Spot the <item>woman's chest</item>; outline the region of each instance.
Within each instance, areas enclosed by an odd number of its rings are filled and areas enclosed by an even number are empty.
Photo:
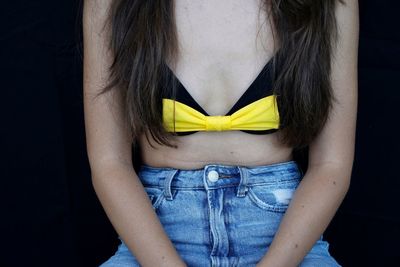
[[[200,1],[178,0],[175,4],[175,19],[179,49],[177,61],[175,67],[171,67],[175,75],[181,82],[189,93],[209,115],[223,115],[228,111],[246,90],[266,63],[273,55],[274,47],[268,19],[265,11],[259,8],[260,1],[236,0],[209,1],[211,0]]]
[[[177,0],[175,3],[175,18],[178,37],[182,50],[181,52],[191,56],[203,52],[211,53],[219,58],[234,53],[242,54],[251,52],[250,46],[254,48],[257,32],[257,28],[267,21],[264,12],[259,10],[259,1],[247,0],[221,0],[217,1],[213,0],[196,1],[188,0]]]

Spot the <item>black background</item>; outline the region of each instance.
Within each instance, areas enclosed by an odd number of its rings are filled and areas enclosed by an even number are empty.
[[[116,234],[106,216],[93,190],[86,151],[83,115],[82,76],[82,62],[80,46],[79,24],[80,20],[79,1],[66,0],[40,1],[13,0],[2,4],[0,11],[0,37],[1,135],[0,144],[2,156],[0,165],[1,235],[0,266],[98,266],[113,254],[118,243]],[[400,213],[398,197],[400,182],[398,153],[399,149],[397,126],[400,102],[399,82],[400,52],[399,10],[395,0],[360,0],[359,89],[359,103],[357,124],[356,153],[351,187],[343,203],[326,231],[325,236],[330,243],[330,252],[342,266],[399,266]]]

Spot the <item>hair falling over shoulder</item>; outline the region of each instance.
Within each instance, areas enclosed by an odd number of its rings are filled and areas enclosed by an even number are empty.
[[[278,38],[279,47],[272,61],[273,92],[277,95],[280,117],[281,142],[298,149],[306,147],[316,136],[325,124],[334,99],[331,86],[331,61],[337,38],[337,27],[334,7],[339,3],[344,4],[343,0],[326,0],[322,1],[306,0],[264,0],[261,9],[266,12],[274,27],[274,38]],[[178,46],[174,13],[174,0],[114,0],[109,15],[105,29],[109,31],[109,48],[113,56],[113,61],[109,69],[109,82],[99,94],[112,90],[118,90],[123,96],[127,122],[131,128],[133,141],[145,131],[147,140],[149,140],[146,129],[158,144],[177,147],[169,141],[174,134],[166,131],[162,125],[162,95],[168,87],[172,88],[172,96],[176,94],[176,80],[169,74],[165,61],[174,62],[178,56]]]

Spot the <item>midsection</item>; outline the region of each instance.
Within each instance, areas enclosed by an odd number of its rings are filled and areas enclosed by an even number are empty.
[[[175,137],[173,143],[179,147],[175,148],[157,144],[149,135],[152,144],[155,148],[151,147],[143,133],[139,140],[142,163],[150,166],[159,167],[169,167],[181,169],[190,169],[201,168],[205,165],[214,163],[216,164],[254,166],[266,165],[288,161],[293,159],[292,152],[292,148],[284,145],[278,142],[278,137],[279,131],[274,133],[263,135],[250,134],[239,131],[223,131],[219,132],[198,132],[190,135]]]
[[[169,64],[174,73],[197,102],[211,116],[226,114],[233,105],[251,84],[265,64],[274,54],[276,50],[271,31],[271,27],[264,11],[257,12],[261,0],[239,0],[203,1],[175,0],[175,11],[178,42],[180,47],[179,56],[174,64]],[[170,167],[184,169],[202,168],[205,164],[216,163],[231,165],[258,166],[288,161],[292,159],[292,148],[277,142],[280,131],[263,135],[252,134],[236,131],[205,132],[201,131],[190,135],[175,137],[177,148],[159,145],[148,135],[155,148],[151,147],[143,134],[138,140],[141,148],[142,163],[157,167]]]

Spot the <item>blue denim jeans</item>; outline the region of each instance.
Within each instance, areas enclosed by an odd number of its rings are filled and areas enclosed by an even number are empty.
[[[267,251],[271,243],[293,195],[302,178],[303,174],[295,160],[260,166],[249,166],[210,164],[198,169],[183,169],[154,167],[142,164],[137,174],[143,184],[154,209],[162,225],[175,247],[178,253],[188,266],[199,267],[213,266],[217,267],[246,266],[255,266]],[[340,266],[330,254],[328,250],[329,245],[322,235],[298,266],[305,267],[311,267]],[[134,256],[120,237],[120,243],[116,252],[99,267],[129,267],[140,266]]]

